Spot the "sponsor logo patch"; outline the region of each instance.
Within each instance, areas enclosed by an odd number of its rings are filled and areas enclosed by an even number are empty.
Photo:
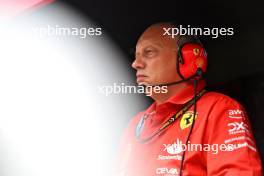
[[[248,125],[243,122],[234,122],[232,123],[228,123],[227,125],[229,128],[228,132],[230,133],[228,134],[235,134],[248,132]]]
[[[238,109],[231,109],[233,110],[228,110],[228,117],[234,119],[244,119],[245,118],[244,113],[242,110]]]
[[[190,126],[191,126],[194,120],[194,113],[192,111],[188,111],[184,114],[183,115],[180,122],[180,127],[182,130],[189,127]],[[195,118],[196,119],[198,115],[196,113]]]
[[[171,176],[178,175],[179,174],[177,169],[175,168],[168,168],[164,167],[162,168],[157,168],[156,170],[156,174],[159,175]]]
[[[157,160],[180,160],[182,159],[181,155],[179,155],[183,150],[182,145],[182,141],[178,139],[177,138],[176,142],[169,144],[163,144],[163,147],[162,151],[164,155],[160,154],[160,156],[159,154]]]

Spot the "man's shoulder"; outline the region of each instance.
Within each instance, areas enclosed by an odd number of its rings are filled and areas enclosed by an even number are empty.
[[[221,101],[225,101],[236,102],[236,100],[235,100],[229,96],[222,93],[212,91],[208,91],[208,92],[204,94],[203,99],[206,100]]]
[[[201,99],[201,101],[205,102],[209,105],[210,103],[214,105],[221,105],[219,104],[226,106],[234,105],[235,106],[241,106],[239,102],[231,97],[222,93],[212,91],[208,91]]]

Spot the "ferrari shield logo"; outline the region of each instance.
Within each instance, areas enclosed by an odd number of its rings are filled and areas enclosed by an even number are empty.
[[[193,50],[193,54],[196,56],[198,56],[200,52],[201,51],[197,48],[194,48]]]
[[[180,122],[180,128],[183,129],[187,128],[192,125],[194,118],[194,113],[192,111],[188,111],[184,114],[183,115]],[[196,112],[195,119],[197,118],[197,114]]]

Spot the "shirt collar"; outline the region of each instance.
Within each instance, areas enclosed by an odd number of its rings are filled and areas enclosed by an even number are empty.
[[[187,87],[180,92],[171,97],[166,101],[164,102],[166,103],[179,104],[181,105],[186,103],[194,97],[194,85],[192,84],[187,84]],[[196,93],[200,92],[204,88],[206,84],[204,80],[200,80],[197,85],[197,91]]]
[[[194,85],[192,84],[187,84],[186,88],[179,92],[173,96],[171,97],[163,103],[159,105],[157,105],[155,101],[146,111],[146,113],[150,113],[154,111],[159,112],[159,111],[163,111],[167,109],[169,109],[173,107],[178,107],[184,104],[190,100],[194,97]],[[206,82],[204,80],[200,80],[197,85],[197,93],[201,91],[206,86]]]

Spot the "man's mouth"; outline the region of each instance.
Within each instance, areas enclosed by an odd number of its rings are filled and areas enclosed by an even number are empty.
[[[136,76],[139,77],[146,77],[146,75],[137,73]]]
[[[137,82],[140,82],[144,80],[147,76],[146,76],[142,74],[138,74],[136,75],[137,79]]]

